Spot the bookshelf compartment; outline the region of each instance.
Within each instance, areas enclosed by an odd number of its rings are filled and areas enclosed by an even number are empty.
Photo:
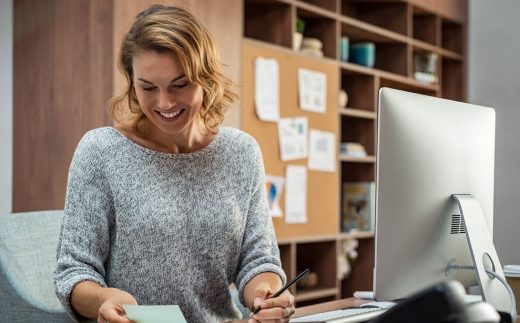
[[[334,19],[318,14],[318,13],[301,8],[296,8],[296,16],[303,19],[305,23],[304,38],[318,38],[322,43],[322,50],[325,58],[338,59],[337,33],[336,22]]]
[[[376,122],[372,119],[358,118],[346,116],[342,116],[341,121],[341,142],[349,142],[360,143],[364,147],[366,151],[368,156],[373,156],[375,153],[375,130]]]
[[[366,182],[375,181],[375,163],[363,163],[345,162],[341,164],[341,179],[342,177],[341,183],[352,182]]]
[[[459,101],[465,101],[464,81],[464,70],[463,63],[460,61],[443,58],[441,65],[442,65],[442,73],[441,71],[442,85],[441,94],[443,98]]]
[[[405,76],[408,76],[408,53],[408,45],[399,43],[376,43],[376,51],[375,68],[378,69]]]
[[[383,2],[359,0],[341,0],[341,14],[345,16],[353,18],[394,32],[406,36],[408,35],[408,4],[405,3],[382,1]]]
[[[341,293],[342,297],[352,297],[355,291],[369,291],[373,290],[373,284],[372,280],[373,276],[374,260],[374,238],[367,238],[365,239],[359,239],[358,257],[352,265],[352,270],[349,276],[345,279],[341,281]]]
[[[301,2],[310,4],[323,9],[328,10],[334,13],[338,12],[337,11],[337,1],[335,0],[301,0]]]
[[[347,107],[354,109],[375,112],[375,96],[373,95],[375,87],[374,81],[374,77],[370,75],[361,74],[350,71],[346,69],[341,69],[341,86],[343,90],[345,90],[348,96],[348,100]]]
[[[300,286],[296,286],[297,294],[311,293],[310,295],[315,294],[315,297],[319,297],[319,291],[329,290],[330,291],[337,288],[337,279],[336,240],[330,240],[332,241],[307,242],[297,243],[296,248],[296,262],[297,274],[307,268],[308,268],[317,274],[317,285],[311,288],[301,288]]]
[[[413,38],[427,43],[436,46],[440,46],[440,21],[438,17],[434,15],[420,12],[417,13],[414,8],[413,23]]]
[[[443,19],[442,24],[442,48],[449,50],[459,54],[463,53],[464,40],[463,33],[463,28],[460,24]]]
[[[291,6],[275,0],[246,0],[244,3],[244,36],[285,47],[292,48],[292,41],[293,23],[294,19],[292,13]]]

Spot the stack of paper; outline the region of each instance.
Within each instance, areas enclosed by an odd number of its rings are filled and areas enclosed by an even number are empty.
[[[504,272],[505,276],[512,277],[520,277],[520,265],[505,265],[504,268]]]

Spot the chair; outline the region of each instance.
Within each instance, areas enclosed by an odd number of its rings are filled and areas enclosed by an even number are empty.
[[[72,322],[55,295],[53,279],[53,273],[56,261],[56,248],[63,215],[63,211],[38,211],[4,215],[0,215],[0,322]]]
[[[73,322],[65,312],[54,291],[53,274],[56,263],[56,248],[63,216],[63,210],[41,211],[11,214],[0,216],[0,322],[58,322]],[[237,289],[230,290],[233,301],[246,318],[250,312],[239,302]]]

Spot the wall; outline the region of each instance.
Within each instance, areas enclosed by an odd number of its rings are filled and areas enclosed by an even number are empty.
[[[494,232],[495,245],[503,265],[513,263],[520,264],[520,252],[518,252],[518,243],[520,236],[520,191],[518,187],[520,183],[520,105],[520,88],[518,80],[520,76],[520,38],[518,34],[520,23],[518,16],[520,9],[520,2],[516,0],[504,0],[499,2],[484,0],[470,0],[469,5],[469,31],[468,100],[472,103],[490,106],[496,108],[496,150],[495,183]]]
[[[12,124],[13,114],[13,93],[12,89],[13,59],[13,4],[12,0],[1,0],[0,5],[0,96],[2,99],[0,102],[0,216],[12,211],[12,155],[13,128]]]

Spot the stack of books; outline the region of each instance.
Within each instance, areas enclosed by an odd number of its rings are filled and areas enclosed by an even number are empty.
[[[365,148],[359,143],[349,142],[345,142],[340,144],[340,154],[345,157],[362,158],[368,157]]]

